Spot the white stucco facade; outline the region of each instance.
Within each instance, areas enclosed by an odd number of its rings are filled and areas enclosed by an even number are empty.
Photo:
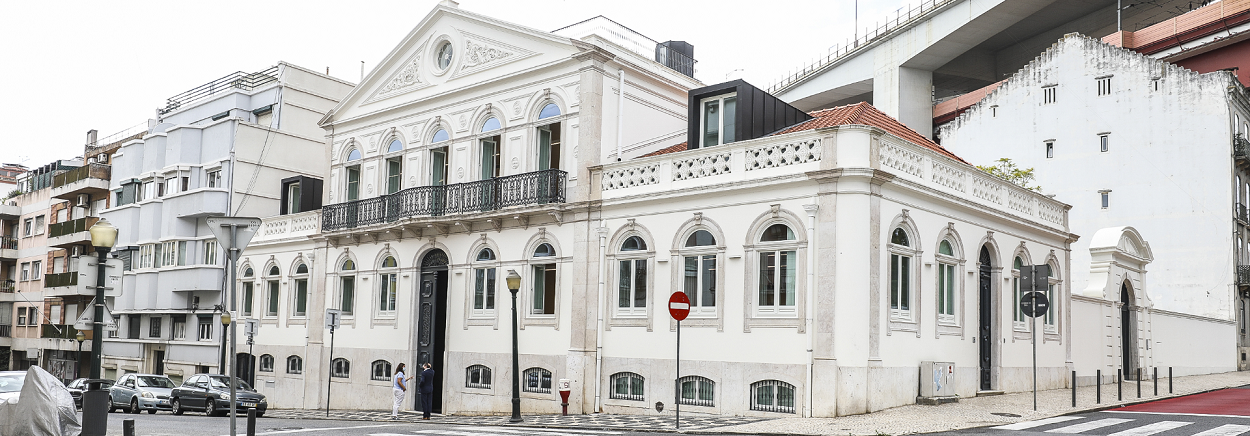
[[[988,166],[1000,158],[1009,158],[1021,168],[1032,168],[1043,191],[1073,206],[1070,219],[1073,232],[1090,236],[1072,245],[1075,324],[1100,333],[1079,346],[1073,362],[1081,377],[1092,377],[1096,369],[1112,375],[1120,368],[1173,367],[1177,375],[1246,369],[1238,343],[1245,345],[1244,300],[1240,294],[1237,267],[1246,264],[1246,220],[1236,212],[1247,194],[1245,167],[1235,163],[1234,142],[1248,130],[1244,91],[1229,72],[1200,74],[1073,33],[1063,38],[961,116],[938,130],[943,146],[974,163]]]

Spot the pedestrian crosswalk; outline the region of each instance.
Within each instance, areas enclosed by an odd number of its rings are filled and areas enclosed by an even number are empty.
[[[1167,432],[1169,436],[1239,436],[1250,433],[1250,424],[1226,424],[1163,420],[1148,420],[1128,418],[1103,418],[1087,416],[1060,416],[993,427],[999,430],[1028,431],[1061,434],[1103,435],[1108,436],[1149,436]]]
[[[452,426],[447,428],[414,430],[409,433],[377,433],[368,436],[404,436],[423,435],[446,436],[578,436],[599,435],[621,435],[621,432],[594,430],[560,429],[535,428],[531,427],[506,427],[480,426]]]

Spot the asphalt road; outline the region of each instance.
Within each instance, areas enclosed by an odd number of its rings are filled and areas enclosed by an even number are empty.
[[[442,436],[581,436],[597,435],[620,436],[653,436],[659,434],[654,432],[641,433],[614,431],[528,428],[524,427],[499,427],[428,423],[347,421],[309,419],[257,418],[257,435],[330,436],[417,436],[421,435]],[[229,417],[207,417],[202,414],[189,413],[182,416],[175,416],[167,412],[150,413],[138,414],[113,413],[109,415],[108,435],[123,435],[123,419],[134,419],[137,436],[229,436]],[[239,418],[238,434],[245,435],[246,419]]]
[[[1089,413],[1061,416],[1000,426],[941,433],[937,435],[1033,436],[1053,436],[1057,434],[1116,436],[1250,436],[1250,385],[1235,389],[1229,389]]]

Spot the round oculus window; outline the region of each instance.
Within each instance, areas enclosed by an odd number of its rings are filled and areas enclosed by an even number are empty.
[[[450,65],[452,60],[453,52],[452,44],[448,41],[444,41],[438,48],[436,54],[436,65],[441,70],[446,70]]]

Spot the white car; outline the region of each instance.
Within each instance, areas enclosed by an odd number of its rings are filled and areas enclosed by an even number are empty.
[[[0,373],[0,402],[16,401],[19,396],[25,380],[27,371],[4,371]]]

